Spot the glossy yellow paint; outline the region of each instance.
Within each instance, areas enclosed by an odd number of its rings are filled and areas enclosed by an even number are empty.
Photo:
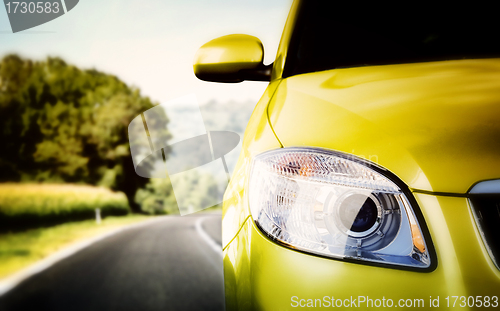
[[[223,217],[225,289],[228,310],[290,310],[292,297],[319,299],[326,297],[347,298],[360,295],[375,298],[408,299],[423,299],[428,307],[429,297],[440,297],[440,309],[447,309],[444,299],[448,296],[495,296],[500,292],[500,273],[489,257],[473,219],[467,198],[452,195],[465,193],[476,182],[487,179],[500,178],[500,146],[496,142],[500,128],[495,119],[500,115],[499,95],[496,91],[496,81],[500,81],[500,59],[485,59],[353,68],[307,74],[273,81],[257,106],[248,125],[243,142],[243,150],[226,195]],[[272,242],[256,228],[248,209],[246,186],[252,156],[268,150],[288,146],[312,146],[347,152],[374,161],[399,176],[413,191],[430,233],[437,257],[437,268],[431,272],[416,272],[349,263],[298,252]],[[418,193],[419,190],[450,192],[451,196]]]
[[[243,147],[231,179],[224,196],[223,232],[222,244],[224,248],[236,235],[246,220],[250,215],[248,207],[244,196],[250,163],[252,157],[264,151],[279,148],[282,146],[277,140],[268,122],[267,112],[268,104],[281,81],[275,81],[269,85],[253,112],[244,134],[243,143]]]
[[[277,80],[282,78],[285,62],[285,61],[293,30],[296,23],[297,13],[299,9],[300,5],[300,1],[293,1],[284,29],[280,42],[277,53],[276,58],[274,62],[271,77],[271,81]]]
[[[226,306],[227,310],[291,310],[292,297],[322,300],[325,296],[345,299],[354,296],[367,296],[373,299],[422,299],[429,310],[429,298],[440,298],[439,310],[447,310],[445,298],[449,296],[498,296],[500,292],[500,272],[490,259],[474,221],[467,198],[458,197],[479,181],[500,178],[500,95],[498,84],[500,80],[500,59],[463,60],[350,68],[305,74],[283,79],[282,74],[299,1],[295,1],[287,22],[273,67],[271,82],[255,109],[246,129],[241,155],[225,195],[223,214],[223,240]],[[336,150],[368,159],[396,174],[412,190],[428,229],[437,257],[437,268],[430,272],[416,272],[351,263],[302,253],[277,244],[270,240],[255,226],[248,207],[247,184],[251,161],[255,155],[273,149],[293,146],[310,146]],[[473,309],[461,306],[460,310]]]
[[[202,46],[197,52],[194,59],[194,63],[193,67],[195,75],[201,79],[208,77],[208,80],[215,76],[220,76],[222,80],[230,82],[232,76],[236,74],[241,70],[250,69],[254,69],[262,66],[264,53],[263,46],[260,40],[253,36],[241,34],[234,34],[221,37],[210,41]]]
[[[417,200],[421,207],[434,242],[439,260],[437,269],[429,273],[423,273],[361,265],[307,255],[278,245],[267,238],[256,228],[252,220],[248,219],[237,236],[224,251],[226,300],[228,310],[291,310],[292,297],[319,299],[330,297],[345,299],[350,297],[367,296],[373,299],[391,298],[395,303],[400,299],[423,299],[426,307],[429,308],[429,297],[440,297],[440,310],[447,310],[445,298],[449,296],[496,296],[500,287],[500,273],[494,266],[481,243],[481,239],[474,225],[466,198],[443,197],[421,194],[416,194]],[[459,308],[466,311],[470,308]]]
[[[462,194],[467,192],[473,184],[483,180],[500,178],[500,94],[499,90],[500,72],[500,59],[478,59],[351,68],[304,74],[284,79],[269,105],[269,116],[271,124],[283,146],[313,146],[336,150],[367,158],[386,168],[398,176],[413,189]]]

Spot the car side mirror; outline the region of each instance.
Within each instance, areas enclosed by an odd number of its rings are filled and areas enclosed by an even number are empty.
[[[267,66],[263,64],[263,59],[264,53],[263,46],[260,40],[254,36],[239,34],[234,34],[217,38],[206,43],[196,53],[193,67],[196,77],[202,80],[214,82],[236,83],[244,80],[261,81],[270,81],[271,73],[271,65]]]

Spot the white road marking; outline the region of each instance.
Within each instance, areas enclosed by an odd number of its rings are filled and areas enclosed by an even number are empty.
[[[222,246],[218,244],[215,240],[208,235],[202,227],[202,224],[205,219],[204,217],[199,217],[201,218],[198,218],[195,224],[195,228],[197,232],[201,237],[210,247],[215,252],[222,257],[223,257]]]

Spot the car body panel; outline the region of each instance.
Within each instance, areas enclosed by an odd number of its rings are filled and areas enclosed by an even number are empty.
[[[428,310],[430,298],[440,298],[439,310],[447,310],[445,298],[451,296],[497,296],[500,291],[500,272],[490,258],[473,217],[467,193],[473,185],[483,180],[500,179],[500,123],[498,119],[500,112],[500,59],[473,59],[345,68],[309,73],[283,78],[286,57],[301,0],[294,1],[278,50],[271,75],[271,82],[256,107],[245,132],[241,154],[225,194],[223,208],[223,251],[226,310],[292,310],[292,296],[301,299],[348,298],[362,296],[374,299],[423,299]],[[420,272],[391,266],[384,267],[317,256],[276,243],[258,228],[253,220],[248,204],[248,180],[253,157],[268,150],[297,146],[321,148],[343,152],[372,161],[394,174],[409,188],[423,217],[422,224],[430,231],[427,243],[431,243],[435,251],[435,268]],[[343,309],[366,309],[361,306]],[[465,306],[461,310],[475,309]]]
[[[284,79],[270,104],[269,111],[270,122],[283,146],[315,146],[344,152],[366,158],[388,169],[399,177],[411,188],[428,191],[464,194],[477,182],[500,177],[500,123],[498,119],[500,112],[500,59],[478,59],[350,68],[305,74]]]
[[[274,82],[270,83],[254,110],[245,131],[245,135],[242,143],[243,147],[229,184],[225,192],[224,199],[224,206],[222,219],[223,223],[223,229],[222,246],[225,247],[236,235],[250,214],[244,199],[244,192],[246,185],[246,179],[250,166],[250,161],[253,156],[264,151],[282,147],[269,124],[267,112],[268,104],[281,81],[277,80]]]
[[[440,297],[440,309],[447,309],[444,298],[450,296],[496,296],[500,285],[500,273],[495,267],[481,243],[481,239],[475,227],[466,198],[447,197],[422,194],[415,194],[435,243],[439,264],[434,271],[426,273],[362,265],[308,255],[279,245],[270,240],[256,227],[251,218],[247,219],[238,235],[224,250],[225,283],[227,308],[231,310],[290,310],[293,296],[303,299],[323,299],[327,297],[346,299],[353,297],[363,296],[375,299],[390,298],[396,302],[400,299],[425,299],[425,305],[429,307],[429,297]]]
[[[500,176],[498,161],[499,149],[491,133],[497,133],[499,126],[493,119],[499,112],[493,79],[498,73],[499,60],[472,60],[422,64],[413,64],[344,69],[297,76],[272,82],[257,105],[248,125],[243,142],[243,150],[225,196],[223,219],[224,268],[227,310],[285,310],[290,308],[292,297],[321,299],[325,296],[344,298],[361,295],[375,298],[408,299],[455,296],[495,296],[500,288],[500,273],[488,255],[473,218],[467,198],[451,194],[445,196],[413,192],[424,218],[436,251],[437,267],[433,272],[417,272],[352,263],[307,254],[276,244],[257,228],[249,212],[247,193],[247,181],[252,157],[265,151],[288,146],[315,146],[347,152],[374,161],[396,174],[412,188],[432,191],[464,193],[475,183],[481,180]],[[459,72],[471,80],[466,83],[450,74],[445,74],[445,70]],[[417,92],[425,85],[431,95],[424,97]],[[380,112],[368,105],[371,100],[378,100]],[[384,98],[392,84],[394,97]],[[457,91],[442,94],[446,85]],[[462,156],[446,157],[446,152],[453,152]],[[476,151],[466,149],[472,144]],[[403,91],[411,94],[403,97]],[[450,135],[455,138],[449,143]],[[441,174],[450,174],[452,178]]]
[[[271,81],[278,80],[282,78],[285,66],[285,62],[288,50],[292,36],[293,30],[295,26],[297,18],[297,13],[299,9],[300,5],[300,1],[293,1],[287,20],[285,24],[281,39],[278,48],[276,57],[273,63],[273,67],[271,75]]]

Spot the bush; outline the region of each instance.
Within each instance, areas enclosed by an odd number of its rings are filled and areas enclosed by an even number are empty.
[[[95,208],[100,208],[102,217],[113,215],[127,215],[130,210],[126,196],[120,192],[113,192],[105,188],[80,185],[54,184],[20,184],[9,183],[0,185],[0,231],[18,230],[51,225],[69,221],[95,218]]]
[[[135,197],[135,201],[141,208],[142,212],[152,215],[169,214],[179,214],[177,204],[169,178],[162,179],[152,178],[146,186],[146,187],[137,191]]]

